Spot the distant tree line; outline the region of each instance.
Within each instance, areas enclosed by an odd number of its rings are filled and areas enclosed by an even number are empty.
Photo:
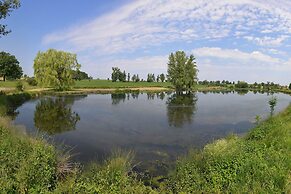
[[[139,74],[133,74],[132,77],[130,73],[126,73],[126,71],[121,71],[120,68],[116,67],[112,67],[111,79],[113,83],[118,81],[123,82],[131,82],[129,81],[136,82],[140,82],[140,81],[144,82],[145,80],[140,78]],[[166,77],[163,73],[159,75],[158,74],[156,78],[155,75],[151,73],[148,73],[146,81],[149,82],[164,82],[166,81]]]
[[[265,82],[258,83],[256,82],[252,83],[248,83],[244,81],[237,81],[237,82],[225,80],[221,81],[219,80],[215,81],[211,81],[206,80],[202,81],[199,81],[198,84],[200,85],[213,86],[217,86],[235,88],[239,88],[244,89],[242,88],[257,89],[267,90],[278,89],[282,89],[286,88],[286,86],[282,86],[279,84],[273,82],[269,82],[263,83]],[[289,89],[291,89],[291,83],[289,86]]]
[[[88,80],[94,79],[85,72],[78,70],[73,70],[73,79],[77,80],[81,81],[79,80],[83,80],[90,79]]]

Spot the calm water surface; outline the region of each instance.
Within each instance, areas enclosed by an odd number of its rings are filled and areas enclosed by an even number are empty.
[[[177,156],[182,155],[190,148],[200,148],[207,143],[232,133],[243,134],[253,127],[256,115],[266,118],[270,113],[268,102],[271,96],[267,94],[255,94],[251,92],[246,94],[230,93],[225,94],[219,93],[198,93],[191,95],[176,96],[172,93],[154,93],[102,94],[95,94],[75,96],[55,97],[46,96],[26,102],[17,110],[19,113],[14,122],[25,126],[31,134],[39,133],[44,134],[58,144],[62,143],[73,148],[73,152],[77,154],[74,159],[85,163],[94,160],[102,160],[108,156],[113,149],[132,150],[136,153],[136,160],[145,164],[160,161],[174,161]],[[275,112],[283,110],[291,101],[290,96],[282,94],[274,94],[279,100]]]

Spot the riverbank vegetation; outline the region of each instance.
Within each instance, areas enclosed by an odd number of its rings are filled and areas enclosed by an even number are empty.
[[[285,111],[275,117],[270,118],[260,124],[249,132],[245,137],[241,138],[234,136],[219,140],[206,146],[202,151],[192,151],[186,156],[177,162],[177,167],[172,177],[170,182],[172,190],[177,193],[285,193],[290,192],[291,154],[291,105]]]
[[[204,149],[199,151],[191,151],[185,156],[177,160],[176,167],[165,177],[153,178],[153,180],[147,180],[146,186],[133,169],[134,165],[132,161],[133,157],[132,153],[117,152],[109,159],[100,164],[93,163],[85,167],[72,163],[69,154],[58,150],[51,144],[41,138],[28,136],[23,128],[11,125],[11,121],[7,118],[1,117],[0,122],[0,193],[230,193],[244,192],[249,193],[286,193],[290,192],[291,154],[291,105],[285,111],[260,123],[244,137],[238,137],[233,135],[206,145]],[[0,100],[2,107],[9,102],[19,102],[17,108],[28,96],[8,96],[2,95]],[[6,105],[2,115],[17,115],[16,108],[7,110]]]

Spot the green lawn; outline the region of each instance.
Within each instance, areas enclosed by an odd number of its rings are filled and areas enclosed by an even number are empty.
[[[74,88],[129,88],[148,87],[170,87],[173,86],[169,83],[165,82],[164,83],[160,82],[151,82],[153,83],[147,82],[113,82],[109,80],[83,80],[79,81],[76,81]]]
[[[5,81],[0,81],[0,87],[11,88],[17,87],[16,86],[17,81],[7,81],[3,82]]]

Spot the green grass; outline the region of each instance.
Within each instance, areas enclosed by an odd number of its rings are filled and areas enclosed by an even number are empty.
[[[274,118],[270,118],[255,128],[251,130],[249,134],[242,138],[234,136],[219,140],[206,146],[202,151],[192,151],[186,156],[178,160],[177,167],[168,184],[172,192],[179,193],[277,193],[290,192],[291,168],[291,105],[286,110]]]
[[[7,81],[3,82],[5,81],[0,81],[0,87],[11,88],[15,88],[17,83],[17,81]]]
[[[17,83],[20,81],[15,80],[13,81],[0,81],[0,88],[16,89]],[[30,86],[26,81],[22,80],[21,81],[22,85],[23,84],[25,90],[30,89],[38,88],[35,86]]]
[[[173,86],[169,83],[167,82],[161,83],[163,82],[114,82],[106,80],[82,80],[80,81],[76,81],[74,88],[130,88],[149,87],[169,87]]]
[[[43,193],[52,189],[56,183],[56,153],[54,147],[39,139],[31,138],[22,134],[19,134],[18,130],[13,127],[9,126],[9,121],[1,117],[0,124],[1,122],[0,133],[0,193]]]
[[[11,125],[11,121],[6,118],[0,117],[0,193],[126,193],[250,193],[290,193],[291,189],[290,181],[291,177],[291,104],[286,110],[274,117],[266,120],[253,129],[245,137],[239,137],[232,135],[226,138],[218,140],[211,144],[206,145],[204,149],[199,151],[191,151],[185,156],[178,159],[175,170],[165,177],[167,181],[154,184],[160,188],[154,189],[145,185],[137,179],[137,175],[132,170],[132,155],[119,152],[101,164],[93,163],[85,168],[81,168],[71,163],[67,154],[57,151],[56,148],[42,139],[25,135],[20,128]],[[18,104],[28,97],[19,95],[0,95],[0,105],[5,107],[3,114],[10,112],[14,113],[15,109],[6,109],[5,103],[12,101]]]

